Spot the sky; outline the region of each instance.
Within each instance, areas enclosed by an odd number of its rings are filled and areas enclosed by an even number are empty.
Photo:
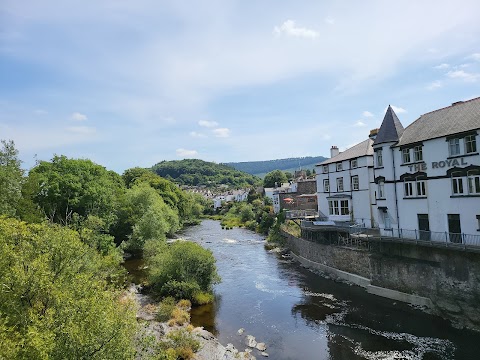
[[[370,130],[380,125],[388,105],[392,106],[404,127],[425,113],[450,105],[454,102],[480,96],[480,7],[479,0],[396,0],[205,0],[201,1],[169,0],[0,0],[0,139],[13,140],[26,169],[31,168],[37,160],[50,160],[55,154],[89,159],[119,173],[134,166],[149,167],[160,161],[194,158],[217,162],[237,162],[309,156],[328,156],[332,144],[343,150],[367,138]]]

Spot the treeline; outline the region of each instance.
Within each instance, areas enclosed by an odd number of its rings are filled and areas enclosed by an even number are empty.
[[[181,191],[176,185],[146,169],[133,168],[120,175],[86,159],[71,159],[64,156],[56,156],[50,161],[40,161],[25,175],[13,142],[2,141],[0,151],[0,359],[176,359],[172,338],[152,352],[140,353],[138,329],[134,302],[125,292],[126,272],[120,265],[123,260],[123,252],[143,253],[151,267],[149,271],[150,286],[158,296],[169,295],[180,297],[187,289],[192,297],[204,302],[218,278],[212,253],[193,243],[166,246],[165,238],[186,224],[195,223],[208,205],[202,196]],[[176,258],[182,254],[180,263]]]
[[[320,156],[315,157],[303,157],[282,159],[262,161],[240,162],[225,163],[225,164],[234,168],[241,171],[251,174],[264,174],[278,169],[283,170],[288,170],[301,168],[305,169],[311,167],[327,159],[327,158]]]
[[[260,180],[252,175],[235,169],[229,166],[196,159],[186,159],[178,161],[163,161],[153,166],[152,169],[158,175],[182,185],[196,186],[203,185],[207,187],[212,188],[222,185],[227,185],[231,188],[241,188],[250,187],[259,184]]]

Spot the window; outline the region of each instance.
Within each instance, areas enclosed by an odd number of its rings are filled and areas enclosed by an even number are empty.
[[[382,149],[378,149],[376,152],[376,166],[379,167],[383,167],[383,162]]]
[[[477,223],[477,231],[480,231],[480,215],[476,215]]]
[[[329,215],[339,215],[339,204],[338,200],[330,200],[328,201],[329,207]]]
[[[328,173],[328,165],[323,165],[322,171],[324,172],[322,173]]]
[[[469,135],[464,138],[465,143],[465,153],[474,153],[477,151],[476,142],[476,136],[474,135]]]
[[[343,192],[344,190],[343,182],[343,178],[337,178],[337,192]]]
[[[460,153],[460,142],[458,138],[454,138],[449,140],[449,155],[452,156],[459,155]]]
[[[411,162],[410,153],[410,149],[403,149],[402,152],[402,162],[405,163],[409,163]]]
[[[378,197],[379,199],[383,199],[385,198],[384,181],[382,180],[381,179],[378,183]]]
[[[347,200],[339,200],[341,201],[335,200],[330,200],[328,201],[329,209],[329,215],[349,215],[349,201]]]
[[[424,180],[417,180],[416,183],[417,196],[420,197],[426,196],[426,181]]]
[[[413,195],[413,182],[411,181],[409,181],[404,183],[404,196],[407,197],[412,197]]]
[[[342,163],[340,162],[341,163],[337,163],[336,166],[336,170],[338,171],[342,171]]]
[[[330,192],[330,188],[329,179],[324,179],[323,184],[324,188],[324,192]]]
[[[350,168],[352,169],[357,168],[357,159],[354,159],[350,161]]]
[[[359,177],[357,176],[352,176],[351,179],[351,184],[352,190],[359,190]]]
[[[423,159],[422,146],[415,146],[414,149],[414,162],[423,161]]]
[[[459,177],[452,177],[452,186],[453,194],[455,195],[462,194],[464,193],[463,186],[463,178]]]
[[[468,193],[471,194],[480,194],[480,173],[478,170],[468,171],[467,181],[468,185]]]

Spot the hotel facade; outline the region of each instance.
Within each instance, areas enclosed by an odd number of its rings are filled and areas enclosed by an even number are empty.
[[[336,147],[332,147],[331,158],[317,165],[317,191],[319,214],[325,220],[357,224],[369,228],[379,228],[382,235],[427,240],[480,245],[480,157],[479,153],[480,131],[480,97],[469,101],[457,102],[448,107],[424,114],[405,129],[393,110],[389,105],[380,128],[371,132],[368,139],[340,153]]]

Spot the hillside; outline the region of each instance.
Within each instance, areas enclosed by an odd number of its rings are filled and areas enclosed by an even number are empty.
[[[177,161],[163,161],[153,166],[152,170],[159,175],[175,182],[181,185],[188,185],[193,186],[204,185],[208,187],[214,187],[222,185],[227,185],[233,188],[249,187],[260,183],[260,179],[252,175],[235,169],[227,165],[214,163],[196,159],[186,159]]]
[[[300,169],[306,170],[308,169],[313,170],[317,164],[327,159],[327,158],[320,156],[315,157],[303,157],[261,161],[239,162],[224,163],[227,165],[244,172],[257,176],[262,177],[268,172],[279,169],[279,170],[293,172]]]

